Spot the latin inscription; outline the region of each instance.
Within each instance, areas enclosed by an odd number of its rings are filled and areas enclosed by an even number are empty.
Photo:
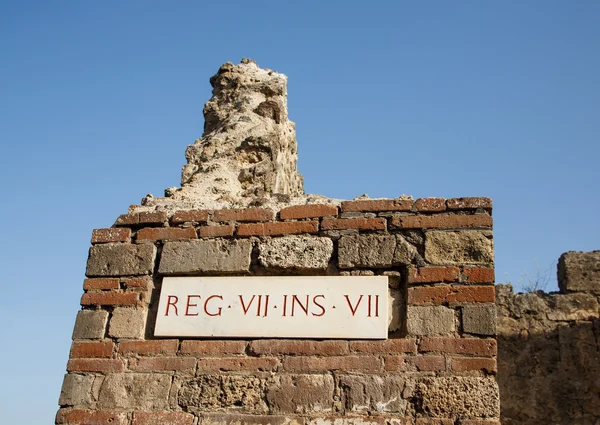
[[[291,337],[352,338],[387,338],[387,277],[362,277],[212,277],[164,278],[162,286],[155,332],[155,336]]]

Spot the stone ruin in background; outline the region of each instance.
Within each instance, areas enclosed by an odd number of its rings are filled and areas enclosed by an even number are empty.
[[[148,197],[118,218],[112,228],[93,230],[82,296],[55,423],[59,424],[130,425],[258,424],[305,425],[386,424],[498,425],[500,413],[496,360],[497,353],[491,200],[487,198],[410,198],[337,200],[303,193],[302,176],[296,171],[297,149],[294,126],[287,118],[286,76],[260,67],[245,59],[238,66],[227,62],[211,80],[213,95],[204,108],[206,125],[203,136],[187,149],[181,189],[169,188],[163,198]],[[383,281],[389,312],[382,325],[387,338],[260,338],[156,337],[156,320],[169,312],[159,308],[162,287],[180,277],[243,277],[250,282],[273,276],[287,284],[297,277],[316,279],[340,277],[349,282]]]

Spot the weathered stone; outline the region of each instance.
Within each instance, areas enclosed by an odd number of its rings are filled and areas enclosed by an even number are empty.
[[[403,324],[406,313],[404,308],[405,304],[404,297],[402,291],[393,289],[389,289],[388,306],[388,332],[395,332],[401,329],[402,322]]]
[[[401,235],[396,235],[396,245],[393,260],[393,265],[403,265],[407,266],[412,264],[420,266],[424,265],[424,262],[416,247],[410,243]]]
[[[497,418],[500,414],[500,407],[498,386],[494,378],[456,377],[437,377],[433,378],[424,378],[419,381],[416,386],[414,397],[424,413],[429,416],[446,418],[451,417],[484,417]]]
[[[171,194],[177,199],[196,198],[224,203],[228,202],[249,203],[248,198],[259,198],[268,194],[303,195],[303,178],[296,170],[297,148],[294,123],[288,121],[287,100],[287,76],[270,70],[259,68],[254,61],[245,59],[238,65],[227,63],[222,65],[217,74],[210,79],[214,94],[204,107],[205,124],[203,136],[185,150],[188,164],[182,170],[182,189]]]
[[[464,231],[431,231],[426,233],[425,250],[425,256],[427,261],[433,264],[463,265],[466,264],[492,264],[494,260],[494,256],[493,243],[490,231],[484,231],[466,230]]]
[[[305,270],[323,270],[327,268],[333,251],[333,243],[331,239],[323,237],[295,236],[290,237],[274,238],[264,242],[259,245],[259,260],[262,266],[270,268],[292,269]]]
[[[153,410],[164,410],[168,408],[168,399],[171,382],[171,376],[167,374],[162,374],[120,373],[107,375],[100,390],[98,404],[98,408],[105,409],[121,408],[128,409]]]
[[[392,266],[396,244],[396,238],[392,235],[351,235],[349,236],[343,236],[338,243],[338,259],[340,268],[367,267],[379,268]]]
[[[312,417],[308,420],[307,425],[414,425],[414,418],[405,417],[405,418],[394,416],[393,417],[387,416],[365,416],[357,414],[353,416],[336,416],[316,417]]]
[[[93,408],[98,394],[93,390],[95,389],[94,382],[97,379],[101,381],[103,377],[91,375],[65,374],[59,400],[59,405],[64,406],[76,406],[90,409]]]
[[[343,375],[339,377],[339,383],[342,393],[342,402],[345,409],[351,412],[367,412],[392,413],[405,414],[409,402],[401,396],[406,387],[406,383],[404,377],[388,374],[383,376],[375,375]]]
[[[454,332],[456,328],[455,310],[442,306],[407,306],[407,330],[409,335],[445,335]]]
[[[496,324],[497,320],[496,315],[496,306],[493,304],[487,304],[479,305],[467,304],[462,307],[462,317],[463,331],[467,333],[482,335],[496,335]]]
[[[95,245],[90,248],[86,272],[86,276],[90,277],[97,276],[118,276],[152,274],[156,252],[156,247],[152,244],[148,243],[140,244],[119,244],[107,244]]]
[[[223,413],[209,414],[205,413],[200,416],[199,424],[204,425],[304,425],[305,422],[303,418],[297,417],[270,415],[249,415],[230,413]]]
[[[185,274],[205,272],[248,272],[251,260],[252,242],[248,240],[190,240],[165,243],[162,253],[158,272],[165,275],[176,274]]]
[[[600,316],[598,300],[595,295],[583,293],[573,293],[569,294],[559,294],[551,295],[548,300],[551,305],[547,312],[547,316],[549,320],[558,321],[564,321],[587,320],[598,318]]]
[[[600,293],[600,251],[580,252],[571,251],[561,255],[558,264],[558,284],[561,292],[589,291],[597,293]]]
[[[306,414],[316,412],[331,412],[333,409],[334,381],[331,375],[280,375],[275,378],[273,383],[267,387],[266,399],[271,411],[277,413],[289,413]]]
[[[108,335],[115,338],[131,338],[136,339],[144,337],[146,322],[146,318],[148,313],[147,309],[138,308],[116,307],[113,311],[109,324]]]
[[[196,412],[234,407],[244,409],[242,410],[267,413],[267,406],[264,401],[264,397],[266,385],[265,379],[253,376],[239,375],[204,375],[193,379],[187,380],[181,383],[177,398],[178,405],[187,411]]]
[[[78,312],[73,332],[73,339],[100,339],[104,337],[109,314],[107,311],[102,310],[98,311],[92,310],[82,310]]]

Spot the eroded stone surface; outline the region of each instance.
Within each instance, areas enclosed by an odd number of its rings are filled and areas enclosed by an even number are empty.
[[[175,274],[186,274],[202,272],[247,272],[249,268],[251,259],[252,243],[248,240],[191,240],[187,241],[168,242],[164,244],[159,267],[159,273],[166,275]]]
[[[409,335],[413,335],[417,336],[422,335],[445,335],[454,332],[456,328],[456,322],[454,310],[443,306],[407,306],[407,328]]]
[[[273,412],[278,413],[296,413],[301,414],[315,412],[331,412],[333,408],[334,381],[331,375],[282,375],[275,377],[274,382],[267,388],[266,399],[268,404]]]
[[[264,399],[266,384],[265,379],[253,376],[235,375],[204,375],[181,383],[177,398],[178,405],[189,411],[213,410],[235,406],[246,411],[266,412],[267,408]]]
[[[105,379],[100,390],[98,405],[101,409],[130,408],[145,410],[163,410],[168,408],[168,399],[171,382],[171,376],[167,374],[157,374],[125,373],[123,374],[109,374]]]
[[[490,336],[496,334],[496,308],[494,304],[486,304],[480,305],[468,304],[462,307],[462,318],[463,330],[464,332],[478,335],[486,335]]]
[[[342,400],[344,407],[347,411],[355,412],[368,411],[391,413],[405,414],[409,403],[403,396],[406,386],[405,378],[394,375],[342,375],[339,379],[339,384],[342,391]]]
[[[580,252],[571,251],[561,255],[558,264],[558,282],[561,292],[586,291],[592,291],[600,294],[600,251]]]
[[[391,267],[396,245],[396,238],[392,235],[350,235],[341,237],[338,243],[338,259],[340,268],[367,267],[379,268],[384,267]]]
[[[109,324],[108,333],[110,337],[119,338],[143,338],[146,324],[146,319],[148,312],[146,309],[122,307],[116,307],[113,312]]]
[[[422,379],[417,383],[414,397],[419,400],[420,407],[426,415],[445,418],[452,417],[500,417],[500,401],[498,387],[494,378],[458,377],[436,377]]]
[[[463,231],[430,231],[426,233],[425,250],[425,256],[427,261],[433,264],[464,265],[465,264],[493,264],[494,258],[493,243],[490,231],[484,231],[467,230]]]
[[[143,244],[119,244],[104,244],[92,246],[89,253],[86,272],[86,276],[90,277],[97,276],[115,276],[138,275],[151,274],[153,270],[154,262],[156,255],[156,247],[152,244],[147,243]]]
[[[333,252],[333,243],[330,238],[301,236],[299,237],[284,237],[271,239],[261,243],[259,246],[259,260],[262,266],[272,268],[307,270],[323,270],[327,268]]]
[[[96,379],[103,380],[101,376],[97,377],[93,375],[66,374],[64,378],[59,400],[59,404],[62,406],[78,406],[86,408],[93,408],[98,395],[94,390],[94,382]]]
[[[99,339],[104,338],[104,336],[109,314],[107,311],[82,310],[78,312],[73,333],[73,339]]]

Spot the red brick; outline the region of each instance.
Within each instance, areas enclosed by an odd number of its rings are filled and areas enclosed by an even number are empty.
[[[75,359],[70,359],[67,364],[67,371],[72,372],[80,371],[81,372],[103,372],[110,373],[123,372],[125,369],[123,360],[117,359],[106,359],[84,358],[77,358]]]
[[[155,357],[151,358],[129,359],[129,369],[137,371],[180,371],[185,370],[193,372],[196,366],[196,359],[191,357]]]
[[[198,371],[210,372],[229,371],[274,371],[278,368],[279,362],[278,358],[268,357],[262,357],[258,358],[254,357],[241,357],[209,358],[204,358],[198,359]]]
[[[415,206],[418,211],[425,212],[437,212],[446,210],[446,200],[443,198],[420,198],[415,201]]]
[[[119,242],[129,242],[131,234],[131,230],[127,228],[106,228],[104,229],[94,229],[92,232],[91,243],[94,244],[100,243]]]
[[[341,208],[342,212],[370,212],[393,211],[411,211],[414,202],[413,200],[391,199],[379,199],[377,200],[367,200],[345,201],[341,203]]]
[[[60,409],[56,416],[56,424],[81,425],[128,425],[129,421],[127,417],[127,412],[112,410],[87,410],[75,409],[71,410],[65,409]]]
[[[136,240],[140,241],[143,240],[161,240],[184,239],[192,239],[196,238],[196,232],[194,228],[190,227],[184,228],[144,228],[139,230],[136,235]]]
[[[136,225],[139,224],[139,214],[137,213],[129,213],[127,214],[123,214],[119,216],[115,222],[115,225],[122,226],[132,225]]]
[[[408,304],[432,303],[461,302],[473,303],[480,302],[495,302],[495,288],[492,286],[436,286],[432,287],[416,287],[408,288]]]
[[[496,359],[492,358],[472,357],[459,357],[451,359],[451,369],[458,372],[473,371],[481,371],[487,373],[495,374],[497,371],[497,364]]]
[[[192,425],[194,420],[194,415],[183,412],[150,412],[134,411],[132,425]]]
[[[84,281],[83,287],[85,291],[92,290],[105,290],[120,289],[120,280],[117,278],[86,278]]]
[[[274,219],[274,213],[271,209],[257,208],[249,208],[245,209],[224,209],[215,211],[213,219],[218,222],[228,221],[251,222],[269,221]]]
[[[142,341],[124,341],[119,343],[118,352],[122,355],[175,355],[178,349],[178,340],[146,340]]]
[[[464,268],[463,273],[463,281],[470,283],[494,283],[495,279],[495,274],[493,268]]]
[[[151,278],[149,277],[139,277],[141,278],[136,278],[126,279],[124,282],[126,288],[139,288],[148,289],[154,286]]]
[[[324,219],[321,224],[322,230],[346,230],[350,229],[365,230],[386,230],[386,218],[345,218],[343,219]]]
[[[441,267],[410,268],[408,272],[408,283],[446,283],[458,281],[460,274],[460,269],[457,267]]]
[[[350,342],[350,350],[356,352],[375,354],[411,353],[416,353],[417,349],[416,342],[414,339],[389,339],[379,341],[375,340],[371,341],[356,341]]]
[[[420,371],[424,372],[439,371],[443,371],[446,369],[445,358],[442,356],[422,356],[387,356],[384,358],[385,368],[386,371]]]
[[[203,355],[241,354],[244,354],[247,345],[246,341],[228,340],[185,340],[181,342],[180,353],[184,354]]]
[[[297,222],[276,222],[252,224],[240,224],[237,231],[237,235],[242,236],[260,236],[264,235],[271,236],[290,234],[317,233],[318,231],[318,221],[301,221]]]
[[[456,338],[424,338],[421,342],[419,348],[419,352],[435,352],[455,354],[464,354],[484,356],[493,356],[497,355],[497,343],[495,339]]]
[[[96,293],[83,293],[80,303],[82,305],[136,305],[139,300],[139,294],[132,292],[100,292]]]
[[[482,197],[466,197],[462,198],[454,198],[446,200],[447,208],[451,210],[466,209],[478,209],[476,208],[492,209],[492,201],[490,198]]]
[[[107,358],[111,357],[114,349],[114,343],[111,341],[96,341],[92,342],[73,342],[70,352],[70,358],[80,358],[82,357],[93,358],[103,357]]]
[[[139,212],[139,224],[164,224],[167,220],[167,216],[166,212],[162,211],[154,211],[150,212]]]
[[[187,222],[202,222],[204,223],[208,221],[210,210],[187,210],[183,211],[179,211],[175,212],[171,218],[171,223],[175,224],[179,224]]]
[[[492,227],[493,223],[492,217],[486,214],[459,215],[453,214],[439,214],[426,216],[422,215],[406,216],[396,216],[392,217],[392,225],[404,229],[440,228],[453,228],[476,227]]]
[[[198,231],[200,237],[227,237],[233,235],[235,229],[235,225],[222,225],[220,226],[206,226],[200,227]]]
[[[382,370],[382,364],[381,360],[373,356],[350,356],[328,357],[306,357],[300,356],[298,357],[286,357],[283,362],[284,370],[291,372],[309,372],[335,370],[352,371],[358,371],[373,372]]]
[[[311,204],[309,205],[298,205],[285,208],[280,211],[280,220],[290,219],[315,218],[331,216],[337,216],[338,212],[338,206],[322,204]]]
[[[339,355],[343,355],[348,353],[348,342],[339,340],[311,341],[313,340],[257,340],[250,343],[250,350],[253,354],[262,355],[268,354],[275,355],[285,354],[292,355],[320,355],[324,356]]]

